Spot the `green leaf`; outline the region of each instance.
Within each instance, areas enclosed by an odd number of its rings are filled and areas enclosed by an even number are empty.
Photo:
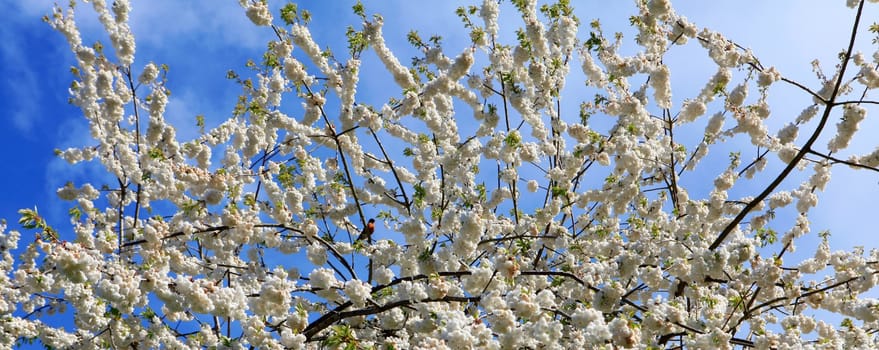
[[[346,33],[348,45],[349,52],[352,56],[356,57],[361,52],[365,50],[368,46],[368,42],[365,35],[362,31],[355,31],[352,26],[348,26]]]
[[[106,311],[104,316],[108,318],[114,319],[118,319],[122,317],[122,315],[121,311],[114,307],[108,307],[110,308]]]
[[[307,25],[311,20],[312,19],[311,12],[310,12],[307,10],[302,10],[300,17],[301,17],[303,24]]]
[[[58,240],[58,236],[57,231],[47,224],[44,218],[39,215],[36,206],[33,210],[29,209],[20,209],[18,212],[21,216],[18,222],[26,229],[37,229],[41,230],[40,237],[45,240],[53,241],[53,242]]]
[[[21,215],[21,217],[18,222],[26,229],[32,229],[37,228],[39,224],[42,220],[37,213],[36,206],[33,210],[29,209],[21,209],[17,212]]]
[[[416,184],[414,187],[415,193],[413,197],[414,202],[417,207],[422,207],[424,203],[424,198],[426,195],[426,191],[420,184]]]
[[[565,196],[567,193],[567,189],[561,187],[555,186],[553,186],[551,190],[554,197],[558,197]]]
[[[279,173],[277,178],[281,185],[288,189],[293,187],[295,178],[294,173],[296,168],[292,166],[287,166],[281,163]]]
[[[363,5],[360,0],[358,0],[352,7],[354,13],[359,16],[362,20],[366,21],[366,19],[365,10]]]
[[[79,221],[81,217],[82,213],[80,208],[77,206],[73,206],[75,207],[70,208],[68,212],[69,216],[73,219],[77,221]]]
[[[164,160],[165,158],[163,152],[160,148],[152,148],[148,150],[148,155],[151,159],[160,160]]]
[[[413,30],[410,30],[407,35],[407,39],[410,44],[417,48],[423,48],[427,46],[422,40],[419,35],[417,31]]]
[[[504,141],[507,146],[511,148],[517,148],[521,143],[521,136],[516,132],[511,132],[511,133],[507,135]]]
[[[256,200],[253,194],[251,193],[249,193],[244,196],[244,204],[247,206],[252,207],[256,204]]]
[[[602,41],[600,37],[594,32],[590,32],[590,37],[585,43],[585,44],[590,51],[598,51],[601,47]]]
[[[263,55],[263,60],[262,62],[263,66],[271,68],[279,68],[280,66],[280,61],[277,56],[270,51],[266,51]]]
[[[292,25],[298,19],[297,8],[297,4],[293,3],[287,3],[280,11],[281,17],[285,24]]]
[[[478,198],[480,202],[484,202],[486,200],[487,196],[487,192],[486,187],[484,183],[482,183],[478,185],[477,184],[476,189],[478,193]]]

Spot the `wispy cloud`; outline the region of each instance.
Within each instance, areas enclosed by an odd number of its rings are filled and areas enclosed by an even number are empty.
[[[250,30],[253,26],[244,14],[244,10],[235,3],[230,1],[205,3],[201,2],[183,2],[171,0],[156,0],[148,2],[140,2],[132,4],[131,25],[139,44],[148,45],[156,48],[169,47],[195,43],[213,49],[235,47],[252,49],[265,47],[265,38],[260,31]]]
[[[0,60],[7,67],[4,71],[5,78],[2,83],[4,96],[10,105],[8,111],[13,126],[20,132],[30,134],[34,127],[41,119],[38,106],[38,100],[33,98],[40,87],[35,73],[29,67],[27,45],[22,33],[27,33],[24,29],[40,24],[38,17],[31,23],[27,23],[22,18],[10,18],[6,25],[0,26],[0,40],[5,44],[0,46]]]

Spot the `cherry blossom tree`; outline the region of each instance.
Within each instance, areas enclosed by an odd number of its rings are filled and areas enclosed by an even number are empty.
[[[879,251],[832,251],[830,235],[811,231],[809,215],[836,166],[853,167],[872,177],[879,169],[879,150],[868,154],[845,153],[879,86],[877,39],[863,52],[855,46],[857,35],[879,35],[879,26],[862,23],[865,0],[849,0],[851,36],[828,73],[815,63],[816,80],[797,82],[786,77],[783,68],[763,66],[757,53],[679,15],[666,0],[637,0],[629,18],[603,20],[628,22],[634,35],[606,33],[601,22],[575,17],[569,0],[538,5],[534,0],[511,0],[520,22],[504,23],[515,35],[501,36],[498,0],[460,8],[457,13],[471,41],[462,51],[444,50],[442,38],[410,32],[407,39],[420,54],[408,65],[386,44],[382,18],[357,3],[353,9],[363,26],[347,28],[348,52],[329,52],[311,38],[309,12],[290,3],[274,9],[265,1],[241,0],[242,15],[275,36],[262,57],[227,77],[243,91],[230,117],[214,128],[205,127],[194,140],[180,140],[165,118],[172,72],[162,64],[135,65],[128,1],[89,0],[110,41],[86,46],[73,15],[86,5],[59,7],[44,19],[67,39],[76,61],[70,99],[88,120],[93,143],[57,152],[65,161],[99,163],[113,180],[109,183],[70,183],[57,191],[70,206],[70,233],[40,216],[36,209],[22,209],[18,227],[3,227],[0,237],[0,346],[9,347],[34,342],[53,348],[343,348],[347,349],[692,348],[875,348],[879,301],[861,296],[876,285]],[[669,53],[694,45],[712,61],[717,71],[697,94],[673,98]],[[378,104],[357,99],[362,59],[379,60],[396,84]],[[790,86],[811,99],[798,117],[777,128],[768,101],[774,86]],[[810,258],[789,260],[799,238],[814,236],[821,242]],[[723,164],[702,162],[711,149],[722,150]],[[67,326],[41,320],[50,313],[69,320]],[[587,94],[564,94],[572,84]],[[689,186],[707,177],[708,189]]]

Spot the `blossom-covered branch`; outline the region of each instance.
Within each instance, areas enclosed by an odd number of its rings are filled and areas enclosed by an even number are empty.
[[[861,25],[867,1],[848,0],[853,23],[849,41],[830,75],[824,75],[819,61],[813,65],[818,81],[794,81],[782,67],[764,67],[756,53],[708,28],[700,28],[663,0],[639,1],[632,7],[627,32],[607,34],[605,24],[615,18],[587,20],[577,17],[570,1],[490,0],[456,9],[469,41],[452,46],[440,35],[385,33],[385,19],[358,2],[351,8],[359,22],[334,34],[346,40],[348,52],[334,52],[312,37],[311,21],[326,21],[291,3],[275,8],[265,0],[240,0],[244,15],[271,39],[260,59],[226,75],[241,91],[229,116],[197,116],[198,136],[181,141],[168,117],[170,68],[166,65],[136,61],[127,0],[92,0],[91,5],[110,41],[86,46],[74,15],[84,10],[75,1],[44,19],[68,40],[76,64],[70,99],[89,124],[93,144],[57,151],[66,162],[99,164],[111,180],[77,179],[57,191],[70,207],[70,229],[41,217],[36,209],[22,209],[19,230],[0,226],[0,347],[36,342],[52,348],[467,348],[508,349],[531,348],[877,348],[878,301],[861,295],[876,286],[879,250],[832,251],[829,232],[813,233],[809,218],[836,165],[878,171],[879,152],[841,157],[877,100],[879,56],[876,45],[859,47],[856,35],[879,30]],[[777,84],[789,86],[804,97],[801,113],[791,121],[769,105]],[[711,65],[711,75],[691,92],[671,80],[701,60]],[[821,240],[816,250],[803,259],[791,255],[805,236]],[[703,49],[705,57],[675,55],[688,45]],[[389,84],[365,92],[362,80],[383,79]],[[407,38],[412,48],[395,47],[391,36]],[[838,315],[843,323],[817,317],[826,313]],[[64,322],[40,319],[54,313]],[[838,116],[835,135],[827,133]],[[410,64],[400,61],[414,51]]]

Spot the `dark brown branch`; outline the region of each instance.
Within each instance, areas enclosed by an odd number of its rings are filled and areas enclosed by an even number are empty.
[[[834,163],[838,163],[847,165],[851,167],[870,170],[877,172],[879,172],[878,168],[860,164],[849,161],[836,158],[828,154],[824,154],[813,150],[809,150],[808,153],[824,158],[833,162]]]
[[[445,303],[456,302],[478,302],[482,297],[447,296],[440,298],[428,298],[416,301],[410,300],[399,300],[382,305],[376,305],[359,309],[343,312],[332,311],[326,314],[328,318],[321,320],[320,324],[313,323],[302,332],[306,337],[307,341],[313,340],[316,335],[335,322],[351,317],[372,315],[381,313],[396,308],[409,306],[413,304],[420,303],[441,302]],[[342,305],[350,305],[349,301]]]
[[[374,130],[368,129],[375,140],[385,158],[385,161],[391,171],[403,196],[406,209],[407,213],[411,214],[411,203],[406,193],[405,189],[395,168],[395,164],[390,158]]]
[[[749,213],[774,191],[787,177],[809,150],[822,132],[829,118],[831,112],[835,104],[835,100],[838,96],[844,77],[849,62],[852,54],[860,20],[863,12],[864,1],[861,1],[858,8],[851,34],[849,44],[839,70],[836,82],[830,97],[825,103],[825,108],[819,123],[811,136],[792,160],[773,181],[738,214],[723,230],[709,247],[710,250],[715,250]]]

